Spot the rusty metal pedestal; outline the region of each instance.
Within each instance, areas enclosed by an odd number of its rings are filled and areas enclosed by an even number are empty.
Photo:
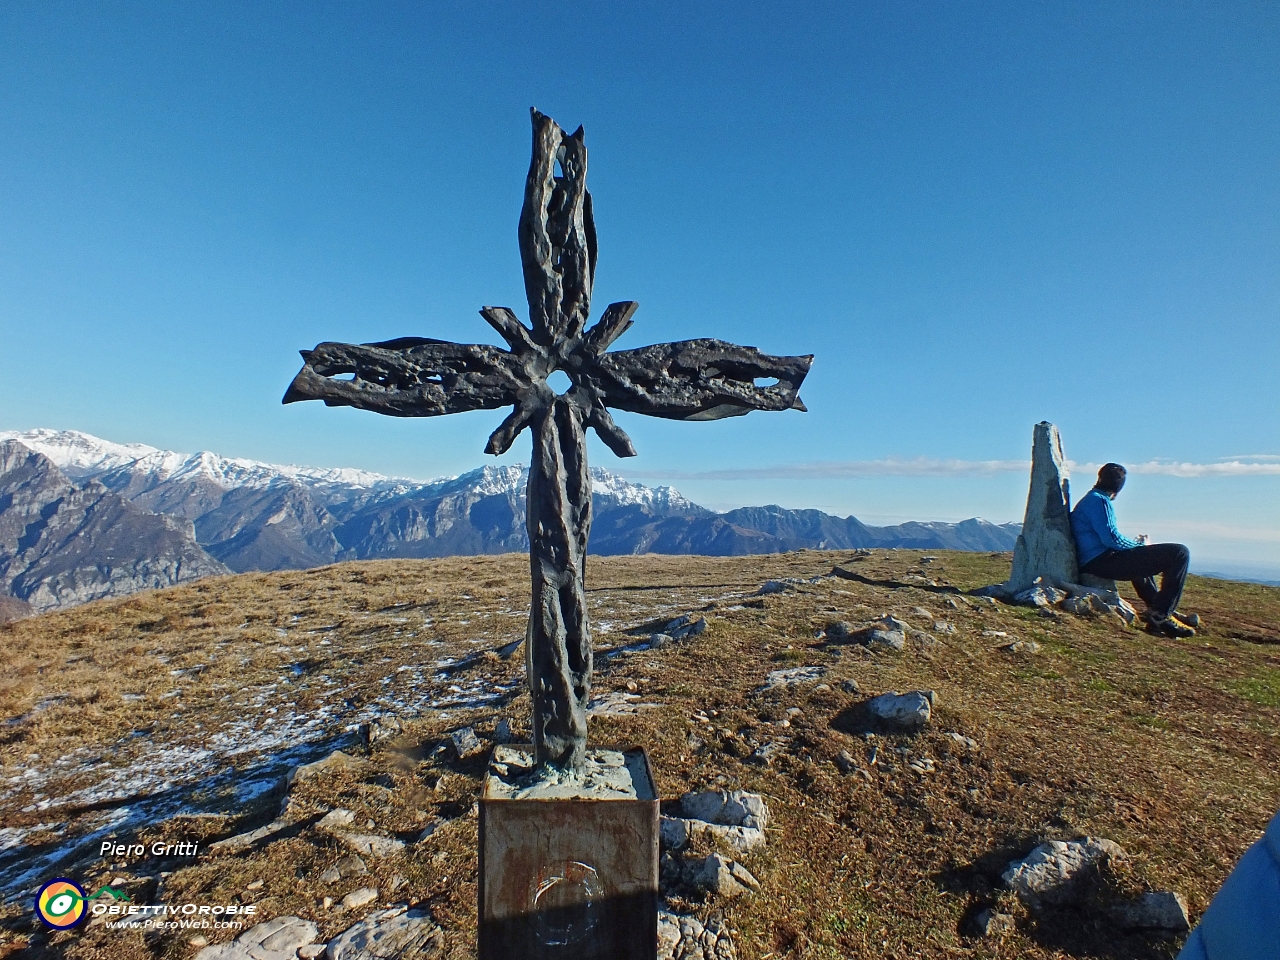
[[[632,747],[619,751],[588,749],[589,757],[621,752],[634,789],[631,796],[600,796],[598,791],[567,795],[563,789],[550,796],[512,796],[503,776],[513,764],[532,766],[532,746],[508,746],[495,749],[479,806],[479,960],[656,960],[659,835],[659,802],[644,749]]]

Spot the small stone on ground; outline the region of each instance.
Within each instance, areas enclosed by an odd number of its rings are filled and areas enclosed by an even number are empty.
[[[760,693],[782,689],[789,689],[816,682],[826,674],[826,668],[821,666],[806,666],[769,672],[763,685],[759,689]]]
[[[320,881],[331,884],[355,876],[368,874],[367,864],[357,855],[348,855],[343,857],[320,875]]]
[[[975,919],[975,929],[979,936],[988,937],[997,937],[1015,929],[1015,918],[1011,915],[1000,913],[993,909],[989,908],[979,913]]]
[[[454,751],[458,758],[464,760],[485,752],[486,748],[482,741],[476,735],[473,728],[469,726],[452,732],[449,735]]]
[[[404,852],[406,844],[396,839],[367,834],[342,833],[338,835],[342,841],[359,853],[376,858],[383,858],[398,855]]]
[[[1033,654],[1039,652],[1040,648],[1039,643],[1033,640],[1022,640],[1020,639],[1001,645],[998,649],[1010,654]]]
[[[363,887],[349,893],[342,899],[342,906],[347,909],[355,909],[365,905],[377,899],[378,891],[376,888],[368,887]]]
[[[1186,903],[1178,893],[1166,890],[1145,893],[1135,900],[1121,902],[1113,907],[1113,914],[1118,924],[1127,929],[1143,929],[1167,931],[1178,933],[1187,932],[1190,926]]]
[[[705,857],[689,860],[684,865],[684,882],[696,891],[713,894],[727,898],[732,898],[760,888],[759,881],[742,866],[718,854],[713,853]]]
[[[905,731],[915,731],[921,729],[930,721],[933,698],[932,691],[912,691],[905,694],[890,692],[878,696],[866,702],[866,709],[871,717],[888,727]]]

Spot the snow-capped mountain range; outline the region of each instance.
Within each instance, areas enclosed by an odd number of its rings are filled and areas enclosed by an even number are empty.
[[[165,484],[210,483],[228,491],[235,488],[266,488],[296,483],[318,490],[400,496],[411,492],[442,491],[461,482],[482,496],[501,494],[527,482],[527,466],[487,466],[463,475],[423,481],[390,477],[354,468],[319,468],[265,463],[241,458],[227,458],[207,451],[191,454],[168,451],[141,444],[117,444],[81,432],[39,429],[30,431],[0,431],[0,441],[14,440],[52,460],[68,477],[76,480],[118,477],[124,472],[135,478],[148,477],[153,487]],[[593,495],[612,499],[615,503],[669,512],[700,509],[669,486],[649,487],[634,483],[600,468],[592,469]]]
[[[118,444],[76,431],[36,430],[28,431],[0,431],[0,441],[12,439],[47,457],[71,478],[93,478],[125,469],[134,473],[152,475],[159,481],[199,478],[229,489],[242,486],[263,487],[290,480],[309,484],[371,489],[380,486],[417,485],[415,481],[394,479],[366,471],[347,468],[327,469],[269,464],[241,458],[225,458],[209,452],[190,454],[167,451],[141,444]]]
[[[183,454],[138,444],[118,444],[74,431],[0,432],[0,448],[7,449],[11,471],[20,463],[25,473],[0,476],[0,503],[4,502],[4,483],[24,491],[17,499],[45,511],[70,489],[97,491],[97,500],[141,529],[148,514],[164,516],[173,530],[190,528],[192,542],[180,569],[195,573],[306,568],[345,560],[526,551],[525,492],[527,469],[520,466],[489,466],[455,477],[422,482],[356,470],[274,465],[208,453]],[[789,510],[776,506],[750,507],[719,514],[693,503],[668,486],[650,488],[597,468],[592,470],[593,516],[590,550],[598,554],[660,553],[725,555],[776,552],[799,548],[913,547],[923,549],[1009,550],[1018,534],[1017,524],[996,525],[974,519],[959,524],[917,523],[878,528],[811,510]],[[35,574],[5,573],[6,555],[12,569],[19,542],[34,543],[32,529],[24,526],[7,549],[0,534],[0,587],[25,600]],[[92,543],[77,543],[81,566],[95,562]],[[68,598],[89,599],[84,588],[66,590]],[[46,589],[42,608],[59,605]]]

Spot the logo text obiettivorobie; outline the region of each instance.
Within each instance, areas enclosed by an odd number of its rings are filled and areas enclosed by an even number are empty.
[[[84,921],[87,916],[112,918],[106,922],[107,929],[241,929],[243,925],[241,918],[257,914],[257,904],[134,904],[124,892],[105,885],[89,896],[78,883],[66,878],[57,878],[45,884],[35,896],[36,913],[45,924],[54,929],[71,929]]]

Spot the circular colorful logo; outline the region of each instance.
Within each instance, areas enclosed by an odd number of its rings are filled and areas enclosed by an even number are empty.
[[[63,878],[57,878],[45,884],[38,893],[35,899],[36,913],[45,924],[54,929],[69,929],[77,925],[84,919],[86,912],[86,897],[84,889],[73,881]]]

